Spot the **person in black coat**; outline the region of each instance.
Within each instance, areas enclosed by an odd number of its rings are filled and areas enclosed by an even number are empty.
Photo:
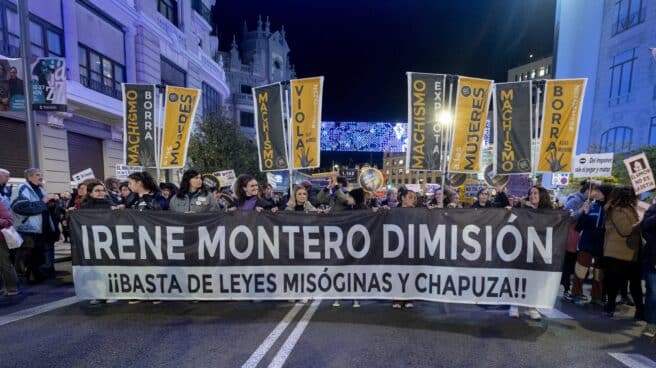
[[[644,319],[648,324],[643,333],[646,336],[652,338],[656,336],[656,204],[653,204],[646,212],[640,225],[643,236],[646,242],[641,250],[640,259],[642,263],[644,277],[646,286]]]

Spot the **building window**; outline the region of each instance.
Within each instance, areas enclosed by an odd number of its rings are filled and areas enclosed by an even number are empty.
[[[539,69],[538,76],[541,77],[545,76],[546,72],[546,68],[543,66],[542,65]]]
[[[616,3],[616,11],[617,17],[613,29],[613,35],[623,32],[641,23],[645,20],[646,11],[646,7],[643,7],[643,0],[618,0]]]
[[[177,27],[178,25],[178,4],[177,0],[157,0],[158,6],[158,12],[161,14]]]
[[[656,145],[656,117],[652,117],[650,121],[649,136],[648,145]]]
[[[240,124],[242,127],[246,127],[253,128],[254,126],[254,114],[250,112],[242,111],[240,111]]]
[[[242,84],[240,87],[241,93],[244,94],[249,94],[249,96],[252,92],[252,87],[248,85]]]
[[[36,16],[30,14],[30,36],[33,56],[64,56],[64,48],[63,31],[59,28]],[[20,29],[18,16],[16,6],[8,2],[0,2],[0,52],[7,57],[19,57],[20,43]]]
[[[532,69],[530,72],[530,79],[535,79],[536,77],[536,69]]]
[[[118,99],[122,99],[121,85],[125,80],[125,66],[118,63],[80,43],[78,46],[78,52],[80,67],[80,83],[86,87]]]
[[[186,72],[165,58],[161,56],[161,83],[164,85],[168,85],[182,87],[186,87]]]
[[[204,4],[202,0],[192,0],[192,9],[196,11],[202,18],[206,20],[208,24],[212,24],[211,18],[212,14],[210,9]]]
[[[631,150],[632,140],[632,128],[622,126],[618,127],[612,128],[601,134],[600,146],[601,152],[613,152],[617,153],[628,152]]]
[[[202,85],[203,111],[204,115],[207,116],[213,114],[219,113],[221,106],[221,95],[214,89],[209,85],[203,82]]]
[[[517,74],[515,74],[514,79],[514,81],[519,81],[519,75]]]
[[[631,49],[616,55],[613,59],[613,64],[610,69],[611,71],[611,82],[609,98],[609,105],[615,105],[625,101],[631,91],[633,66],[636,59],[635,53],[635,49]]]

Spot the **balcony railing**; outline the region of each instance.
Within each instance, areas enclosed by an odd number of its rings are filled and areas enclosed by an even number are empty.
[[[122,90],[114,88],[112,86],[108,86],[98,81],[91,80],[85,75],[80,75],[80,83],[86,87],[99,92],[106,95],[117,99],[122,100]]]
[[[208,24],[212,25],[211,19],[211,15],[212,17],[211,10],[201,1],[203,0],[192,0],[192,9],[196,11],[202,18],[206,20]]]

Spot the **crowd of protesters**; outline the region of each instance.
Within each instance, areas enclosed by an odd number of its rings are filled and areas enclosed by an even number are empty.
[[[245,174],[240,175],[232,188],[207,188],[200,172],[188,169],[183,175],[179,188],[171,183],[158,184],[148,172],[131,173],[125,183],[111,177],[103,182],[94,178],[80,183],[72,193],[48,194],[43,187],[43,175],[39,169],[24,170],[25,182],[13,188],[7,184],[10,173],[0,168],[0,228],[15,227],[24,240],[23,246],[11,251],[0,233],[0,276],[5,296],[17,295],[19,282],[37,283],[54,276],[54,244],[61,239],[70,240],[68,217],[71,212],[80,209],[119,210],[123,209],[150,210],[165,210],[183,213],[195,213],[225,211],[294,211],[315,214],[353,210],[373,210],[415,207],[438,208],[465,208],[458,191],[448,187],[437,189],[430,198],[403,187],[390,189],[382,200],[360,188],[350,190],[345,177],[333,175],[326,186],[316,189],[309,180],[296,185],[291,194],[274,193],[271,184],[260,185],[255,177]],[[656,204],[652,205],[641,218],[637,210],[637,197],[631,187],[606,185],[584,182],[579,191],[568,198],[563,209],[570,212],[567,248],[561,283],[564,289],[563,299],[578,305],[590,304],[603,308],[604,315],[613,316],[618,302],[636,306],[634,319],[648,321],[644,335],[653,337],[656,333]],[[539,211],[558,208],[547,190],[533,185],[523,197],[508,196],[503,185],[492,188],[482,187],[477,193],[471,209],[526,207]],[[392,301],[392,307],[398,309],[414,307],[412,301]],[[583,285],[587,278],[593,279],[590,298],[583,294]],[[542,317],[536,309],[528,308],[527,313],[531,319],[538,320]],[[520,318],[519,307],[509,307],[509,317]],[[647,282],[645,294],[642,285],[643,279]],[[356,299],[352,307],[361,306]],[[334,306],[339,307],[341,302],[335,301]]]

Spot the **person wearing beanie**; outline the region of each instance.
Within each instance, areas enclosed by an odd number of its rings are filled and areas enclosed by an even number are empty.
[[[579,218],[576,225],[576,230],[580,232],[581,236],[578,245],[578,250],[571,295],[575,304],[582,305],[586,303],[587,299],[582,292],[583,283],[590,267],[593,266],[593,281],[591,295],[591,304],[599,306],[603,306],[602,296],[603,284],[603,270],[602,265],[603,249],[605,230],[605,215],[604,206],[607,198],[610,194],[612,190],[612,186],[608,185],[601,185],[592,187],[591,196],[592,201],[586,200],[582,206],[582,214]]]

